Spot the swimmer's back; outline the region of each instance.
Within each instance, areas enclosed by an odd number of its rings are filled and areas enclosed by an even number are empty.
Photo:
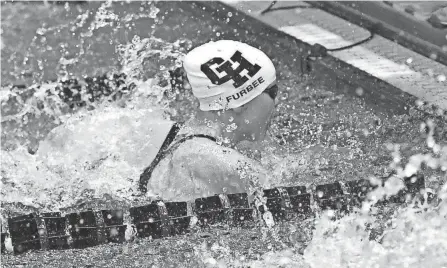
[[[246,192],[250,185],[250,180],[256,177],[263,181],[266,175],[266,171],[262,168],[260,164],[245,156],[233,149],[225,147],[206,137],[194,137],[183,142],[170,154],[163,159],[154,170],[148,184],[148,190],[151,194],[155,194],[166,200],[186,201],[196,198],[209,196],[225,192],[232,193]]]

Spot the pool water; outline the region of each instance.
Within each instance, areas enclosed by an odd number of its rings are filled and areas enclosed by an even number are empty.
[[[145,130],[150,128],[150,122],[163,119],[183,121],[192,116],[197,105],[188,91],[173,92],[169,85],[169,70],[179,66],[179,59],[192,46],[223,37],[259,44],[267,50],[275,45],[275,41],[215,23],[208,13],[197,8],[190,2],[94,2],[81,5],[69,4],[19,3],[2,3],[2,88],[1,92],[2,112],[2,202],[1,217],[3,226],[7,216],[38,210],[78,210],[89,207],[124,207],[147,201],[133,198],[134,185],[144,164],[132,149],[145,143]],[[261,160],[272,172],[271,183],[278,185],[310,185],[333,181],[388,176],[393,170],[406,165],[411,156],[416,155],[407,169],[416,165],[421,154],[428,154],[433,157],[418,171],[426,176],[427,186],[438,192],[446,178],[447,146],[447,128],[444,121],[417,113],[399,116],[380,111],[352,96],[338,95],[305,77],[298,76],[295,67],[290,61],[277,55],[270,55],[278,69],[280,92],[278,105],[270,132],[271,140],[265,144]],[[150,266],[158,263],[162,267],[182,263],[187,267],[226,267],[277,267],[277,263],[283,263],[284,267],[308,266],[313,267],[399,267],[446,266],[447,204],[441,203],[439,207],[429,207],[425,212],[409,208],[396,211],[383,244],[368,240],[363,224],[374,219],[372,214],[353,215],[334,222],[323,218],[316,222],[312,240],[306,239],[306,249],[297,237],[303,236],[291,223],[272,230],[263,229],[231,231],[210,230],[208,237],[198,236],[157,241],[140,241],[117,245],[59,252],[31,253],[24,256],[5,255],[5,265],[27,264],[31,266],[60,267],[75,262],[81,265],[103,266],[114,263],[118,266]],[[137,85],[130,92],[113,99],[106,97],[80,106],[67,104],[54,94],[46,94],[46,88],[54,88],[50,83],[58,79],[93,77],[112,72],[126,74],[125,83]],[[80,163],[101,159],[101,153],[113,156],[93,170],[79,170]],[[124,138],[128,138],[124,146],[109,146],[101,137],[116,138],[111,144],[121,144]],[[26,85],[25,89],[10,89],[12,85]]]

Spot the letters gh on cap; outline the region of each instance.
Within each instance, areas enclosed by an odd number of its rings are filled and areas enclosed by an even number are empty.
[[[258,49],[240,42],[229,40],[222,40],[214,42],[209,42],[194,49],[187,54],[183,62],[183,66],[192,89],[193,93],[198,99],[200,103],[200,109],[204,111],[230,109],[239,107],[249,102],[260,94],[268,87],[276,82],[276,71],[272,62],[266,54]]]

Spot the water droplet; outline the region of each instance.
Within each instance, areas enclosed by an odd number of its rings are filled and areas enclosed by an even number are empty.
[[[395,146],[391,143],[388,143],[384,146],[386,146],[387,150],[392,151],[394,147]]]
[[[356,93],[358,96],[362,96],[364,92],[362,88],[361,89],[360,87],[356,89]]]
[[[430,57],[432,60],[436,60],[437,58],[437,54],[436,53],[432,53],[431,55],[430,53]]]
[[[113,237],[118,235],[119,234],[117,228],[111,228],[110,232],[110,236]]]
[[[232,132],[237,129],[237,125],[234,123],[227,125],[226,130],[226,132]]]
[[[45,33],[45,29],[41,28],[40,28],[36,30],[36,33],[40,35],[43,35]]]
[[[280,99],[283,100],[283,101],[288,99],[289,95],[287,92],[285,92],[282,94],[281,95]]]
[[[412,59],[411,57],[407,59],[406,62],[408,64],[414,63],[413,62],[413,57]]]
[[[424,102],[421,100],[416,100],[415,103],[416,106],[419,107],[424,105]]]
[[[207,263],[214,266],[215,264],[216,266],[217,262],[214,258],[209,258],[205,260],[205,263]]]

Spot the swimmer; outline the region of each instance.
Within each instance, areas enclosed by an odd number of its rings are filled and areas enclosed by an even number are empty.
[[[135,109],[112,105],[108,105],[92,110],[79,112],[71,116],[61,125],[52,130],[40,144],[34,156],[42,165],[39,170],[48,169],[57,183],[73,185],[82,189],[91,189],[99,197],[104,194],[127,198],[132,195],[140,200],[144,200],[141,195],[151,199],[157,197],[169,201],[184,201],[224,193],[250,192],[252,188],[266,187],[268,172],[250,151],[266,138],[266,132],[275,107],[275,100],[278,89],[276,82],[276,72],[272,62],[262,51],[243,43],[225,40],[205,44],[190,51],[183,60],[184,90],[191,90],[200,105],[196,115],[182,124],[171,121],[165,117],[162,109],[143,107]],[[84,183],[81,187],[79,177]]]
[[[275,108],[275,99],[278,91],[275,67],[267,55],[258,49],[240,42],[228,40],[221,40],[204,44],[190,51],[183,60],[183,71],[186,75],[184,87],[190,89],[200,104],[197,114],[183,125],[174,124],[157,156],[141,175],[139,185],[141,192],[149,192],[167,200],[180,201],[222,193],[233,193],[246,192],[256,179],[261,185],[265,185],[267,173],[258,162],[238,151],[238,146],[245,142],[258,142],[264,140]]]

